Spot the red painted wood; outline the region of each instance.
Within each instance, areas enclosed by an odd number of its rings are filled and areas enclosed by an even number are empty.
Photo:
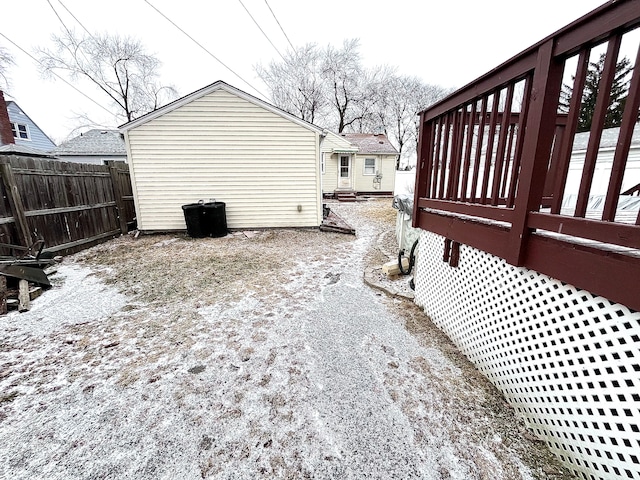
[[[454,118],[452,132],[452,143],[450,164],[448,182],[447,180],[446,198],[449,200],[457,200],[458,193],[459,175],[460,166],[462,151],[462,137],[464,129],[464,117],[460,111],[457,111],[453,114]]]
[[[452,117],[452,113],[446,116],[444,127],[444,136],[442,148],[440,170],[440,179],[439,181],[437,198],[444,198],[445,187],[446,181],[446,172],[449,165],[449,146],[451,129]]]
[[[608,3],[570,24],[554,34],[555,40],[554,56],[563,56],[567,57],[576,52],[588,44],[593,45],[604,41],[614,31],[626,32],[640,25],[640,17],[638,13],[640,9],[638,0],[615,0]]]
[[[509,241],[509,234],[508,229],[495,225],[489,225],[480,223],[469,219],[465,219],[428,212],[423,211],[419,216],[417,226],[425,230],[430,231],[447,238],[454,239],[459,242],[498,256],[505,250]]]
[[[508,142],[507,146],[506,155],[505,168],[503,172],[500,189],[500,196],[503,200],[506,196],[507,188],[507,182],[509,178],[509,168],[513,163],[514,159],[512,154],[513,150],[513,144],[515,136],[516,128],[516,123],[510,123],[508,127],[509,132],[508,137]]]
[[[585,158],[582,176],[578,194],[574,216],[579,217],[584,217],[586,211],[598,154],[600,145],[601,135],[604,125],[610,97],[611,88],[615,75],[616,65],[621,42],[621,35],[614,35],[609,42],[605,62],[601,79],[598,86],[598,93],[594,111],[587,150]]]
[[[482,149],[484,142],[484,133],[485,129],[488,105],[488,96],[486,95],[482,97],[481,103],[480,122],[478,128],[478,140],[476,146],[475,158],[472,179],[471,195],[470,196],[472,199],[478,195],[477,189],[479,178],[479,172],[482,155]]]
[[[418,202],[419,208],[427,208],[465,215],[473,216],[498,221],[507,222],[511,223],[513,216],[513,210],[501,207],[486,205],[482,205],[442,200],[421,198]]]
[[[500,96],[500,89],[493,91],[492,109],[490,114],[489,127],[483,174],[482,175],[482,183],[480,197],[482,203],[486,203],[488,195],[489,176],[490,176],[493,158],[493,148],[495,141],[495,135],[497,127]]]
[[[552,198],[553,194],[554,186],[557,180],[557,171],[561,168],[560,161],[560,150],[564,135],[565,127],[564,125],[556,125],[553,146],[548,172],[546,176],[543,197]]]
[[[505,101],[505,105],[500,126],[498,145],[494,169],[494,175],[492,184],[491,199],[491,205],[497,205],[500,194],[500,188],[505,160],[505,152],[507,140],[514,90],[514,85],[513,82],[508,84]]]
[[[526,219],[528,212],[537,211],[541,202],[543,191],[553,139],[557,114],[557,107],[562,80],[563,64],[553,60],[551,54],[553,47],[553,41],[551,40],[540,47],[536,68],[532,82],[531,95],[523,147],[522,162],[518,188],[518,197],[515,203],[515,214],[511,236],[511,241],[505,257],[508,262],[517,265],[521,265],[528,233]]]
[[[591,50],[588,47],[580,52],[573,88],[573,92],[569,107],[569,112],[565,132],[563,136],[560,148],[558,161],[557,176],[553,191],[553,202],[551,208],[551,212],[557,214],[560,212],[565,189],[571,155],[580,112],[581,101],[588,70],[589,56]]]
[[[632,137],[640,106],[640,47],[637,53],[633,74],[622,120],[616,150],[614,156],[611,175],[604,206],[602,220],[609,221],[613,221],[615,217],[617,207]]]
[[[528,115],[531,95],[532,93],[532,77],[528,76],[525,81],[523,102],[518,122],[516,148],[514,156],[514,163],[511,175],[509,193],[508,193],[506,205],[510,208],[514,206],[521,164],[522,153],[523,151],[526,127],[526,123]]]
[[[461,194],[461,199],[465,202],[469,196],[473,197],[473,194],[468,195],[469,183],[469,172],[471,165],[471,154],[472,150],[477,111],[477,100],[471,103],[471,109],[468,122],[467,123],[466,143],[465,148],[464,161],[462,169]]]
[[[613,35],[617,36],[640,24],[640,0],[619,0],[610,2],[533,46],[425,111],[421,121],[422,134],[433,138],[428,154],[434,159],[430,168],[431,179],[422,168],[418,173],[417,186],[428,178],[429,182],[416,189],[414,225],[434,232],[456,242],[461,242],[505,259],[513,265],[523,265],[639,310],[640,288],[637,281],[640,261],[637,257],[612,252],[602,247],[578,245],[553,238],[546,238],[531,232],[536,229],[560,232],[574,237],[633,248],[639,248],[639,226],[539,213],[540,204],[553,202],[554,214],[560,210],[576,126],[580,99],[588,64],[589,49]],[[525,92],[514,135],[507,142],[515,141],[513,164],[509,169],[509,154],[505,153],[500,182],[500,194],[496,200],[494,188],[488,200],[485,184],[489,176],[479,169],[483,143],[494,142],[494,134],[485,135],[488,120],[490,131],[507,116],[493,107],[488,115],[488,96],[525,79]],[[564,64],[568,57],[580,53],[574,88],[576,95],[567,117],[556,114]],[[627,138],[632,131],[626,124],[621,127],[620,143],[614,156],[614,170],[621,173],[625,168],[624,158],[628,152]],[[611,180],[604,219],[612,221],[621,175],[615,172]],[[566,123],[566,130],[550,165],[555,126]],[[634,87],[628,99],[629,119],[638,114],[638,87]],[[450,188],[467,202],[444,200],[440,190]],[[478,138],[475,158],[471,153],[467,142],[476,127]],[[453,112],[465,112],[457,130],[453,128]],[[594,129],[599,139],[602,127],[597,123],[605,109],[599,108]],[[461,172],[453,172],[448,185],[442,175],[448,166]],[[587,167],[587,174],[583,180],[583,186],[591,184]],[[493,144],[484,149],[491,159]],[[511,208],[499,208],[485,203],[503,204]],[[584,187],[581,196],[588,198],[588,188]],[[593,142],[590,151],[598,152]],[[503,190],[508,194],[506,199],[501,198]],[[510,228],[495,222],[504,221]],[[612,70],[615,61],[606,67]]]
[[[443,125],[443,118],[438,118],[435,127],[437,131],[436,136],[435,153],[434,151],[432,159],[433,167],[433,177],[431,181],[430,195],[433,199],[437,197],[437,185],[439,177],[439,171],[441,160],[440,154],[442,141]]]
[[[427,120],[432,119],[444,114],[462,104],[470,102],[480,97],[489,92],[504,86],[505,82],[512,79],[517,81],[526,77],[527,74],[535,68],[536,50],[532,50],[519,56],[513,58],[502,65],[492,70],[475,81],[458,90],[439,102],[429,107],[425,112]]]
[[[532,228],[544,230],[615,245],[625,246],[631,248],[640,249],[640,228],[634,225],[626,224],[612,224],[611,222],[536,212],[531,212],[528,217],[528,226]]]
[[[531,269],[619,303],[640,312],[640,292],[638,286],[638,272],[640,272],[640,258],[617,254],[590,247],[577,245],[550,238],[532,235],[528,243],[524,266]]]

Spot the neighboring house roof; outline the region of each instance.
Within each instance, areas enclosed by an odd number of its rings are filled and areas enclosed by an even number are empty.
[[[85,156],[90,155],[119,155],[126,156],[126,148],[124,139],[121,133],[117,130],[93,129],[83,133],[76,137],[64,142],[50,152],[55,155],[81,155]]]
[[[358,147],[340,135],[327,131],[321,149],[322,151],[334,153],[358,153]]]
[[[612,148],[616,147],[620,130],[620,127],[615,127],[611,128],[605,129],[602,132],[599,149]],[[574,138],[573,149],[574,152],[578,151],[587,150],[590,132],[582,132],[576,134]],[[631,146],[640,146],[640,123],[636,123],[633,133],[631,142]]]
[[[358,147],[358,154],[379,154],[398,155],[398,152],[388,139],[384,134],[343,133],[339,134],[357,147]]]
[[[40,150],[40,153],[48,151],[56,147],[55,143],[49,138],[27,114],[20,108],[16,102],[11,100],[6,102],[10,122],[27,125],[29,129],[29,139],[15,138],[15,142],[24,146],[30,149]]]
[[[26,146],[18,144],[8,144],[0,146],[0,154],[17,154],[26,156],[52,157],[48,153],[41,150],[36,149]]]
[[[319,134],[323,133],[323,129],[317,126],[295,116],[247,93],[228,84],[220,80],[176,100],[168,104],[120,126],[120,131],[126,131],[148,122],[202,97],[218,90],[223,90],[235,95],[249,102],[262,107],[295,123],[311,130],[318,132]]]

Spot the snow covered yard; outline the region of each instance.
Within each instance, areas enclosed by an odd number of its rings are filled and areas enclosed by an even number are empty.
[[[309,478],[320,479],[490,479],[569,478],[545,447],[527,432],[495,390],[409,300],[389,298],[362,283],[363,268],[389,260],[374,246],[380,233],[395,227],[390,198],[357,203],[329,205],[357,229],[358,237],[313,231],[283,230],[236,234],[225,238],[192,240],[183,236],[122,237],[66,259],[53,279],[54,287],[34,302],[31,312],[0,317],[0,479],[200,479]]]

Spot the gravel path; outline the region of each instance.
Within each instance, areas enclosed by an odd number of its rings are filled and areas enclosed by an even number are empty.
[[[389,298],[362,282],[365,267],[388,260],[374,247],[383,231],[394,228],[389,199],[352,204],[330,206],[357,228],[357,237],[308,231],[244,232],[222,239],[193,240],[180,236],[124,237],[66,259],[53,279],[54,287],[34,302],[31,312],[0,317],[0,479],[199,479],[311,478],[320,479],[491,479],[568,478],[541,443],[532,438],[495,391],[410,301]]]

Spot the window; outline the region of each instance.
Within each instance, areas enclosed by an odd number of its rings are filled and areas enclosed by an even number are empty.
[[[29,132],[28,128],[26,124],[12,123],[11,122],[12,131],[14,138],[25,139],[30,139]]]
[[[348,156],[341,156],[340,159],[340,177],[343,178],[349,178],[349,165],[350,161]]]
[[[364,174],[367,175],[375,175],[376,171],[376,163],[375,158],[365,158],[364,167]]]

